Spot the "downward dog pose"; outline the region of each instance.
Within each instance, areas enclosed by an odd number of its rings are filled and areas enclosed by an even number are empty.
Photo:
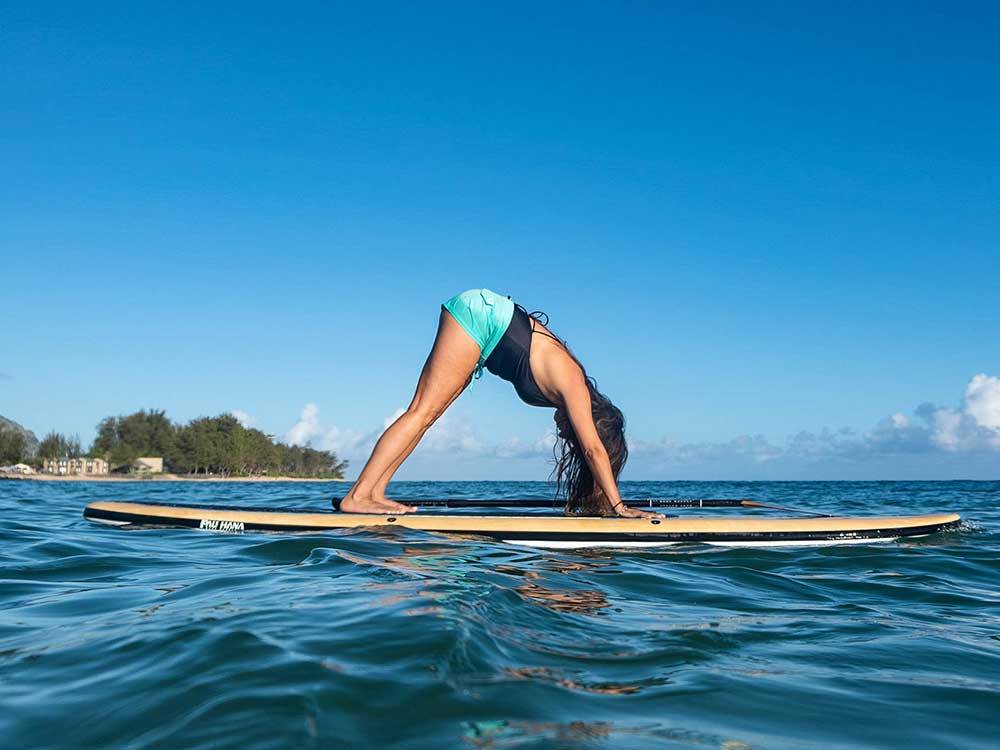
[[[628,457],[622,412],[601,392],[566,346],[539,319],[543,313],[530,313],[509,299],[484,288],[464,292],[443,303],[435,343],[422,370],[412,402],[403,414],[382,434],[358,479],[340,503],[340,511],[360,513],[407,513],[416,509],[388,499],[384,494],[389,481],[429,428],[441,416],[483,367],[513,384],[518,396],[529,405],[553,408],[557,434],[555,474],[559,490],[566,493],[566,511],[640,518],[659,515],[630,508],[621,501],[616,481]]]

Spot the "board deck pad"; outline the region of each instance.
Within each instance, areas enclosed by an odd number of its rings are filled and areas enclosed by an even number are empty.
[[[123,526],[192,528],[228,533],[261,532],[309,532],[369,528],[384,530],[401,529],[489,538],[527,546],[557,548],[610,547],[650,547],[689,543],[732,545],[816,545],[890,541],[901,538],[924,536],[957,528],[961,517],[952,513],[903,516],[782,518],[763,515],[670,517],[659,519],[604,518],[575,516],[419,513],[396,515],[357,514],[299,509],[243,508],[233,506],[156,504],[99,500],[86,506],[83,517],[96,522]]]

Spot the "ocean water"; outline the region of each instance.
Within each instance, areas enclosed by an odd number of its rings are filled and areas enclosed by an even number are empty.
[[[85,503],[102,498],[323,508],[346,484],[56,483],[0,481],[0,746],[9,749],[433,748],[997,748],[1000,734],[1000,482],[772,483],[623,483],[629,497],[747,497],[853,515],[957,510],[965,520],[962,531],[912,541],[818,548],[731,549],[696,545],[649,551],[547,551],[401,530],[237,535],[187,530],[124,530],[92,524],[80,516]],[[548,485],[525,483],[398,483],[391,488],[394,497],[549,497]]]

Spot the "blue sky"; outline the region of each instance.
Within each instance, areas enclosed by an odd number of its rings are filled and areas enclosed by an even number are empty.
[[[434,333],[439,302],[468,287],[487,286],[543,311],[627,415],[634,451],[628,478],[996,478],[1000,473],[1000,275],[997,271],[1000,231],[1000,11],[989,4],[905,3],[869,8],[817,3],[519,4],[328,4],[259,8],[243,3],[189,11],[167,4],[8,6],[0,15],[0,139],[4,346],[0,359],[0,412],[41,433],[53,428],[89,439],[101,416],[162,407],[176,420],[237,409],[265,431],[335,448],[359,466],[373,437],[408,399]],[[508,385],[489,377],[460,399],[400,478],[544,478],[551,412],[521,405]]]

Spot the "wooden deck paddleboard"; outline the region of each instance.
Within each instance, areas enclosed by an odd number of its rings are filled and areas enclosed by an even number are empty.
[[[532,515],[490,515],[421,513],[398,515],[377,515],[221,506],[198,506],[107,501],[97,501],[84,508],[85,519],[113,525],[191,528],[230,533],[255,532],[311,532],[360,528],[403,529],[481,537],[528,546],[551,548],[613,547],[653,547],[684,543],[763,546],[814,545],[878,542],[927,535],[957,528],[961,517],[952,513],[903,516],[863,517],[774,518],[763,516],[671,517],[660,519],[641,519]]]

